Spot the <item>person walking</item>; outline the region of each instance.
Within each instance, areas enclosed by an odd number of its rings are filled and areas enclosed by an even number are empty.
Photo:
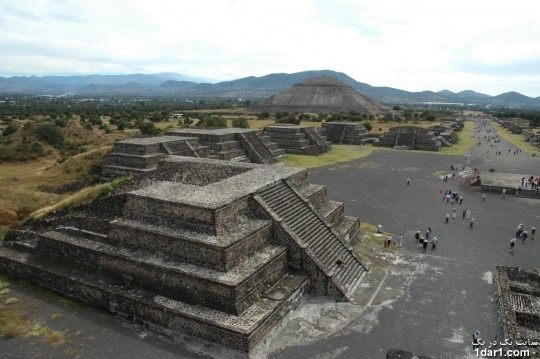
[[[462,218],[464,221],[466,214],[466,210],[463,210],[462,213]]]
[[[426,253],[426,251],[428,244],[428,240],[426,239],[425,238],[423,244],[422,242],[423,249],[423,253]]]
[[[516,239],[514,236],[512,239],[511,237],[510,244],[510,252],[513,253],[515,249],[515,245]]]
[[[527,237],[528,239],[528,235],[527,231],[523,231],[521,235],[522,243],[525,244],[526,242]]]
[[[535,227],[532,227],[531,230],[531,240],[534,240],[536,231]]]
[[[437,245],[438,240],[436,236],[434,236],[431,241],[432,245],[432,249],[435,249],[436,247],[436,243]]]
[[[449,219],[450,215],[447,213],[445,217],[445,224],[448,224],[449,223]]]
[[[406,183],[408,187],[410,184],[410,178],[407,178],[407,179]]]
[[[457,216],[457,212],[456,208],[453,208],[452,213],[452,219],[455,220]]]
[[[415,238],[416,242],[418,242],[420,238],[420,231],[417,231],[415,234]]]
[[[473,227],[475,219],[473,218],[471,218],[469,222],[469,229],[473,229]]]
[[[480,331],[478,330],[477,329],[473,335],[473,340],[472,342],[473,346],[473,350],[478,348],[480,344],[481,338]]]
[[[403,235],[400,233],[398,236],[398,246],[401,247],[402,247],[403,239]]]
[[[468,210],[467,208],[466,215],[467,220],[470,220],[471,216],[471,212],[469,208]]]
[[[481,202],[484,203],[486,199],[485,193],[482,193],[482,197]]]

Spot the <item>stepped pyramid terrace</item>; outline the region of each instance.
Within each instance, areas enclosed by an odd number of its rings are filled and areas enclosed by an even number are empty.
[[[346,121],[338,121],[334,122],[323,122],[320,131],[321,135],[325,137],[330,142],[333,144],[355,144],[360,145],[369,142],[373,142],[373,139],[369,138],[369,132],[361,123]]]
[[[331,150],[331,143],[326,142],[326,138],[320,135],[314,128],[309,126],[284,124],[268,125],[264,130],[264,134],[274,143],[276,143],[278,147],[282,149],[287,153],[306,155],[319,155],[327,152]]]
[[[304,113],[326,114],[333,113],[348,113],[352,111],[368,116],[374,116],[381,113],[380,105],[374,100],[364,95],[337,79],[329,76],[318,76],[294,85],[289,89],[281,93],[274,95],[258,104],[252,106],[252,111],[261,111],[265,110],[273,112]]]
[[[205,128],[193,128],[189,129],[177,129],[168,131],[165,136],[137,138],[116,142],[112,153],[107,156],[102,167],[102,179],[107,180],[117,177],[126,176],[155,170],[159,162],[168,155],[172,155],[216,159],[240,162],[249,162],[269,164],[277,163],[279,159],[283,157],[285,152],[281,149],[266,136],[262,132],[248,129],[230,128],[209,129]]]
[[[370,268],[352,247],[360,240],[359,219],[344,215],[344,204],[326,199],[326,186],[307,183],[307,170],[288,167],[190,157],[167,156],[158,163],[156,170],[142,172],[96,201],[57,211],[20,229],[9,232],[0,251],[0,270],[12,275],[167,334],[184,333],[200,339],[212,341],[242,352],[250,352],[273,327],[293,308],[304,293],[311,292],[346,300],[350,300]]]

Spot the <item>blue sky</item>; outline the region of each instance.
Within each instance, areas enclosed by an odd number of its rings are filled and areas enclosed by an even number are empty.
[[[115,74],[172,72],[216,80],[226,80],[269,74],[328,69],[345,73],[357,80],[375,86],[387,86],[412,91],[448,89],[455,92],[470,89],[492,95],[514,90],[532,97],[540,96],[540,2],[532,0],[458,0],[448,1],[426,0],[327,0],[275,0],[271,1],[237,0],[132,0],[97,0],[87,1],[65,0],[0,0],[0,77],[22,75]]]

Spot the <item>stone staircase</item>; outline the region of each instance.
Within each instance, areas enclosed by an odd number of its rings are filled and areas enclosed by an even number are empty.
[[[0,270],[75,299],[145,325],[152,329],[172,334],[179,332],[219,343],[243,352],[250,352],[298,301],[307,290],[347,300],[352,297],[368,268],[350,245],[359,232],[358,220],[344,215],[342,203],[326,200],[326,187],[307,183],[307,171],[288,167],[228,162],[197,158],[170,156],[168,167],[136,176],[104,198],[74,208],[57,216],[30,223],[28,229],[9,233],[0,250]]]
[[[285,157],[285,150],[279,147],[276,143],[271,140],[270,136],[265,135],[263,131],[259,131],[255,132],[257,135],[270,151],[274,157],[278,160]]]
[[[179,129],[167,131],[167,135],[174,136],[196,136],[202,144],[209,147],[209,158],[223,160],[229,160],[239,162],[251,162],[265,164],[273,164],[278,162],[276,152],[272,150],[276,145],[268,141],[264,141],[258,136],[254,130],[235,128],[209,129],[202,128],[192,128],[188,129]]]
[[[321,215],[287,183],[283,182],[260,193],[261,198],[271,212],[298,238],[300,243],[305,244],[305,250],[313,256],[313,260],[318,263],[327,280],[332,281],[343,298],[350,299],[368,269],[367,265],[358,257],[354,251],[332,228],[327,222],[330,215],[326,218]],[[326,286],[318,286],[316,282],[311,288],[326,295],[330,294]],[[336,222],[336,218],[331,221]]]
[[[306,127],[304,130],[306,137],[310,142],[312,144],[318,148],[316,149],[320,152],[318,153],[323,153],[327,152],[331,150],[330,146],[318,132],[316,132],[314,128],[310,127]]]
[[[329,151],[330,147],[320,135],[310,126],[292,125],[279,124],[267,126],[264,130],[264,134],[270,137],[272,141],[276,143],[279,147],[284,149],[286,153],[305,155],[319,155]]]
[[[369,136],[369,131],[361,124],[353,122],[347,121],[343,121],[339,122],[324,122],[322,125],[321,131],[323,135],[326,135],[329,141],[334,144],[352,144],[359,145],[364,144]]]
[[[105,159],[102,168],[101,180],[110,180],[117,177],[129,176],[155,170],[162,159],[167,155],[174,155],[194,157],[208,157],[208,148],[200,145],[197,138],[190,138],[166,136],[146,138],[136,138],[115,143],[113,151]]]
[[[238,134],[238,140],[240,144],[246,151],[251,159],[256,163],[269,164],[273,164],[278,162],[276,158],[272,152],[255,132],[242,132]]]

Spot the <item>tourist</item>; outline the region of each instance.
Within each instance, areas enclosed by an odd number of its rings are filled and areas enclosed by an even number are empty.
[[[514,236],[512,239],[511,237],[510,244],[510,252],[512,252],[513,253],[515,249],[515,245],[516,239]]]
[[[428,244],[428,239],[425,239],[423,242],[422,247],[423,245],[423,251],[425,254]]]
[[[535,227],[532,227],[531,230],[531,240],[534,240],[536,230]]]
[[[482,193],[482,197],[481,202],[485,202],[486,198],[485,193]]]
[[[401,247],[403,242],[403,235],[400,233],[398,236],[398,246]]]
[[[506,190],[504,187],[502,190],[502,197],[505,198]]]
[[[459,198],[459,204],[461,205],[463,202],[463,195],[460,195]]]
[[[466,210],[463,210],[462,213],[462,218],[464,221],[466,214]]]
[[[445,217],[445,224],[448,224],[449,223],[449,219],[450,215],[447,213]]]
[[[525,244],[526,240],[528,236],[528,235],[527,231],[523,231],[521,235],[522,243]]]
[[[454,207],[452,213],[452,219],[455,220],[457,216],[457,211]]]
[[[466,216],[467,220],[470,220],[471,216],[471,212],[470,209],[467,209]]]
[[[469,222],[469,229],[473,229],[473,227],[475,219],[473,218],[471,218]]]
[[[478,348],[480,344],[481,338],[480,331],[478,330],[477,329],[473,335],[473,340],[472,345],[473,343],[473,349],[478,349]]]
[[[415,234],[415,239],[417,243],[420,239],[420,231],[417,231]]]
[[[438,240],[436,236],[434,236],[431,241],[432,245],[432,249],[435,249],[436,247],[436,243],[437,245]]]
[[[408,187],[410,184],[410,178],[407,178],[407,179],[406,183]]]

